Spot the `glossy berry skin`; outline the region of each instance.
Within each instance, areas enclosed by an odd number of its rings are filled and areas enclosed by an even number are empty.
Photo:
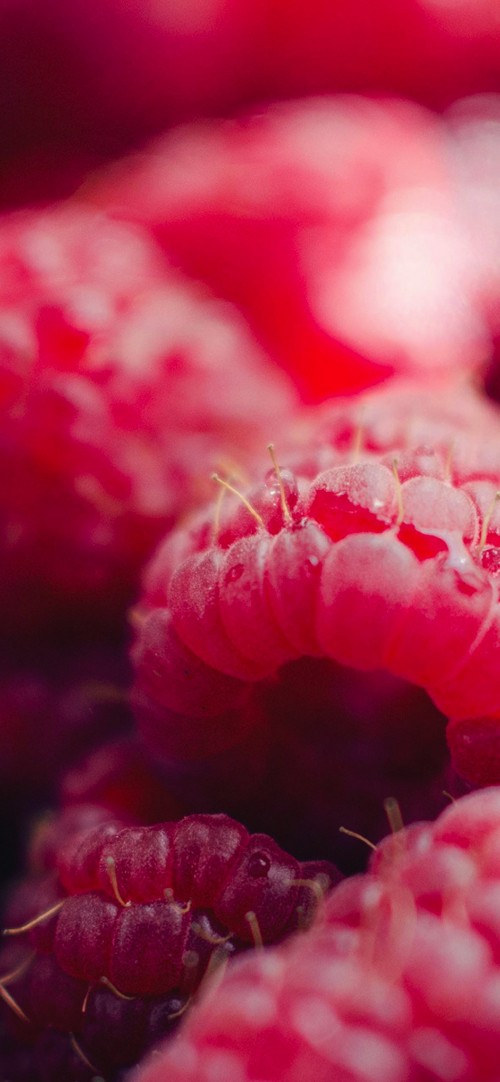
[[[475,246],[462,220],[449,163],[447,132],[434,115],[408,101],[347,94],[279,103],[236,120],[193,124],[170,132],[148,150],[127,160],[88,188],[88,197],[122,217],[144,223],[184,270],[208,283],[218,294],[236,302],[277,362],[292,374],[307,402],[359,390],[394,374],[426,374],[478,368],[492,347],[487,324],[477,293]]]
[[[283,757],[300,721],[293,697],[303,703],[304,720],[299,741],[304,754],[315,734],[314,712],[307,714],[308,688],[313,703],[322,680],[326,686],[320,710],[334,740],[336,665],[356,670],[358,697],[367,699],[357,710],[369,733],[374,684],[383,672],[387,679],[387,710],[390,717],[391,681],[405,681],[425,691],[441,714],[422,711],[439,748],[446,716],[458,719],[500,716],[498,579],[493,557],[500,551],[500,512],[496,495],[500,480],[499,416],[489,405],[447,385],[427,389],[410,385],[382,389],[315,415],[280,458],[285,507],[274,470],[242,493],[259,518],[239,499],[227,491],[217,513],[212,508],[178,531],[159,550],[146,575],[133,658],[136,669],[136,710],[145,739],[168,761],[204,760],[207,771],[214,753],[251,742],[251,732],[272,734],[281,719],[292,718]],[[373,724],[372,741],[385,741],[384,710]],[[408,705],[400,717],[401,742],[414,708]],[[363,788],[355,768],[352,775],[354,794]],[[316,799],[318,791],[313,781],[308,798]],[[458,768],[468,776],[462,759]]]
[[[500,1035],[496,1005],[499,981],[500,933],[498,918],[500,811],[499,787],[466,796],[447,809],[434,823],[417,823],[385,839],[373,855],[369,872],[336,886],[308,934],[261,955],[239,960],[193,1012],[178,1040],[134,1073],[134,1082],[196,1082],[232,1077],[241,1082],[299,1082],[300,1077],[328,1082],[374,1082],[381,1077],[392,1082],[443,1082],[492,1082],[497,1078]]]
[[[1,556],[0,597],[10,630],[32,631],[38,626],[118,624],[136,588],[138,571],[159,537],[208,485],[210,470],[232,451],[236,434],[247,450],[261,424],[276,425],[294,400],[290,391],[269,367],[238,316],[166,268],[160,251],[140,229],[123,226],[100,214],[62,205],[45,211],[22,213],[5,218],[0,229],[0,262]],[[266,394],[261,396],[260,379],[266,379]]]
[[[10,940],[2,960],[4,973],[17,970],[10,957],[22,940],[20,970],[6,983],[16,1005],[7,1017],[18,1041],[39,1041],[47,1027],[66,1035],[67,1052],[70,1034],[75,1035],[86,1059],[111,1072],[132,1064],[174,1024],[195,992],[210,964],[256,944],[275,942],[310,923],[321,896],[340,874],[326,862],[299,862],[284,852],[268,835],[250,835],[242,825],[224,815],[191,815],[179,821],[148,826],[125,826],[108,814],[85,828],[66,812],[50,846],[37,847],[38,867],[50,871],[55,863],[58,873],[27,877],[8,900],[6,921],[17,927],[47,912],[47,917]]]

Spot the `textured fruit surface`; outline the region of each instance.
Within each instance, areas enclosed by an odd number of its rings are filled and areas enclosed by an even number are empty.
[[[260,763],[262,774],[253,808],[275,806],[297,831],[320,830],[323,844],[341,823],[372,834],[369,819],[395,783],[405,816],[413,818],[439,808],[435,792],[443,788],[445,716],[457,720],[500,715],[498,575],[494,561],[500,550],[500,442],[497,410],[450,385],[425,389],[411,385],[389,387],[316,411],[262,482],[243,489],[239,497],[224,489],[222,500],[172,534],[158,551],[146,574],[133,655],[136,672],[136,711],[144,737],[167,763],[202,760],[205,783],[223,755],[228,754],[228,786],[245,771],[236,761]],[[336,787],[348,797],[346,824]],[[359,819],[365,794],[370,812]],[[468,777],[462,756],[458,769]]]
[[[101,214],[62,206],[45,212],[14,215],[3,221],[0,231],[0,397],[2,416],[0,443],[1,561],[0,598],[11,628],[53,621],[69,610],[72,625],[80,613],[112,620],[134,593],[139,567],[163,531],[206,485],[210,470],[231,453],[236,436],[243,453],[263,423],[266,438],[292,403],[291,391],[268,366],[237,315],[166,269],[159,251],[139,230],[114,223]]]
[[[324,1082],[375,1082],[381,1078],[395,1082],[487,1082],[497,1079],[500,1036],[497,1005],[500,970],[499,886],[500,788],[493,788],[460,799],[433,823],[418,823],[387,838],[373,855],[370,871],[336,886],[307,934],[277,948],[238,961],[193,1011],[178,1039],[133,1074],[136,1082],[223,1082],[227,1077],[239,1082],[297,1082],[301,1079],[320,1079]]]
[[[280,941],[290,933],[310,925],[322,895],[341,876],[328,862],[297,862],[265,834],[250,835],[242,825],[224,815],[192,815],[175,822],[144,826],[125,825],[101,809],[82,806],[66,811],[45,838],[36,835],[29,863],[39,869],[20,882],[7,899],[5,918],[10,930],[1,957],[0,992],[5,1048],[31,1045],[33,1078],[56,1080],[69,1076],[76,1056],[89,1069],[104,1071],[109,1078],[136,1061],[177,1023],[210,967],[251,946]],[[38,1073],[38,1056],[56,1031],[61,1074],[44,1050],[44,1073]]]
[[[486,356],[491,340],[475,293],[476,275],[470,236],[460,220],[444,129],[433,115],[407,101],[346,96],[283,103],[239,120],[199,124],[174,130],[147,151],[114,168],[87,194],[117,214],[145,222],[186,271],[207,281],[216,292],[238,303],[275,359],[295,376],[303,395],[310,400],[359,389],[387,377],[392,372],[441,371],[478,366]]]

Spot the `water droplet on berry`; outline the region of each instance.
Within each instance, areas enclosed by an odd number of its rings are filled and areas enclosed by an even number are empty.
[[[243,563],[239,563],[230,567],[226,575],[226,582],[234,582],[238,580],[244,572],[245,568]]]
[[[292,471],[285,468],[280,468],[280,474],[286,502],[291,511],[296,504],[298,497],[298,489],[296,477]],[[280,500],[280,485],[274,469],[270,469],[265,476],[265,484],[270,494]]]
[[[248,874],[253,878],[261,878],[266,877],[271,866],[271,859],[265,851],[257,851],[250,856],[248,863]]]

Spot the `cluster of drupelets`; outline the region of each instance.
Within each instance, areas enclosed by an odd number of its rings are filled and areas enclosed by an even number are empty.
[[[488,1082],[498,1082],[500,1051],[500,441],[498,337],[500,212],[495,162],[500,146],[500,104],[495,97],[456,104],[442,120],[405,100],[343,95],[278,104],[241,119],[176,128],[144,154],[92,177],[66,202],[7,214],[0,221],[0,592],[2,608],[0,687],[0,841],[5,853],[0,954],[0,1082]]]

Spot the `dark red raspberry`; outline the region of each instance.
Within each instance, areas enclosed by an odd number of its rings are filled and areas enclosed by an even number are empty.
[[[2,955],[0,986],[5,1028],[17,1042],[33,1044],[33,1079],[54,1082],[67,1076],[75,1057],[114,1080],[118,1069],[132,1065],[173,1026],[190,1001],[206,971],[219,956],[226,958],[251,946],[275,942],[311,923],[320,899],[332,883],[341,878],[334,867],[324,862],[297,862],[265,834],[250,835],[242,825],[224,815],[193,815],[176,822],[148,826],[125,826],[105,815],[91,828],[66,812],[49,846],[37,851],[39,866],[49,871],[23,880],[7,901],[8,944]],[[43,1052],[44,1074],[37,1058],[49,1037],[45,1030],[57,1033],[55,1058]],[[57,875],[50,869],[56,861]]]
[[[435,823],[418,823],[391,836],[374,853],[369,873],[344,882],[334,889],[310,931],[273,950],[236,961],[216,988],[207,991],[178,1038],[135,1073],[134,1082],[205,1082],[228,1077],[243,1082],[264,1078],[270,1082],[298,1082],[303,1078],[332,1082],[376,1082],[382,1078],[391,1082],[493,1082],[498,1076],[500,1037],[497,1004],[500,971],[500,926],[497,909],[500,884],[500,787],[464,797],[443,813]]]
[[[78,814],[78,807],[92,803],[117,815],[147,824],[180,817],[186,808],[168,789],[154,759],[135,737],[127,736],[100,744],[86,756],[78,760],[61,778],[59,789],[60,803]]]
[[[128,670],[122,644],[96,640],[90,645],[36,644],[20,656],[20,651],[3,652],[0,673],[0,803],[22,811],[37,806],[53,797],[62,772],[105,739],[110,739],[128,730],[131,723],[127,700]]]
[[[140,230],[115,223],[104,215],[65,206],[7,217],[0,228],[0,402],[3,416],[0,443],[1,556],[0,597],[9,631],[64,620],[73,626],[82,612],[91,622],[116,620],[135,591],[139,568],[161,534],[207,488],[210,471],[231,455],[237,438],[243,462],[256,433],[268,435],[292,405],[291,391],[267,364],[239,317],[225,305],[210,298],[201,287],[189,285],[164,266],[161,254]]]

